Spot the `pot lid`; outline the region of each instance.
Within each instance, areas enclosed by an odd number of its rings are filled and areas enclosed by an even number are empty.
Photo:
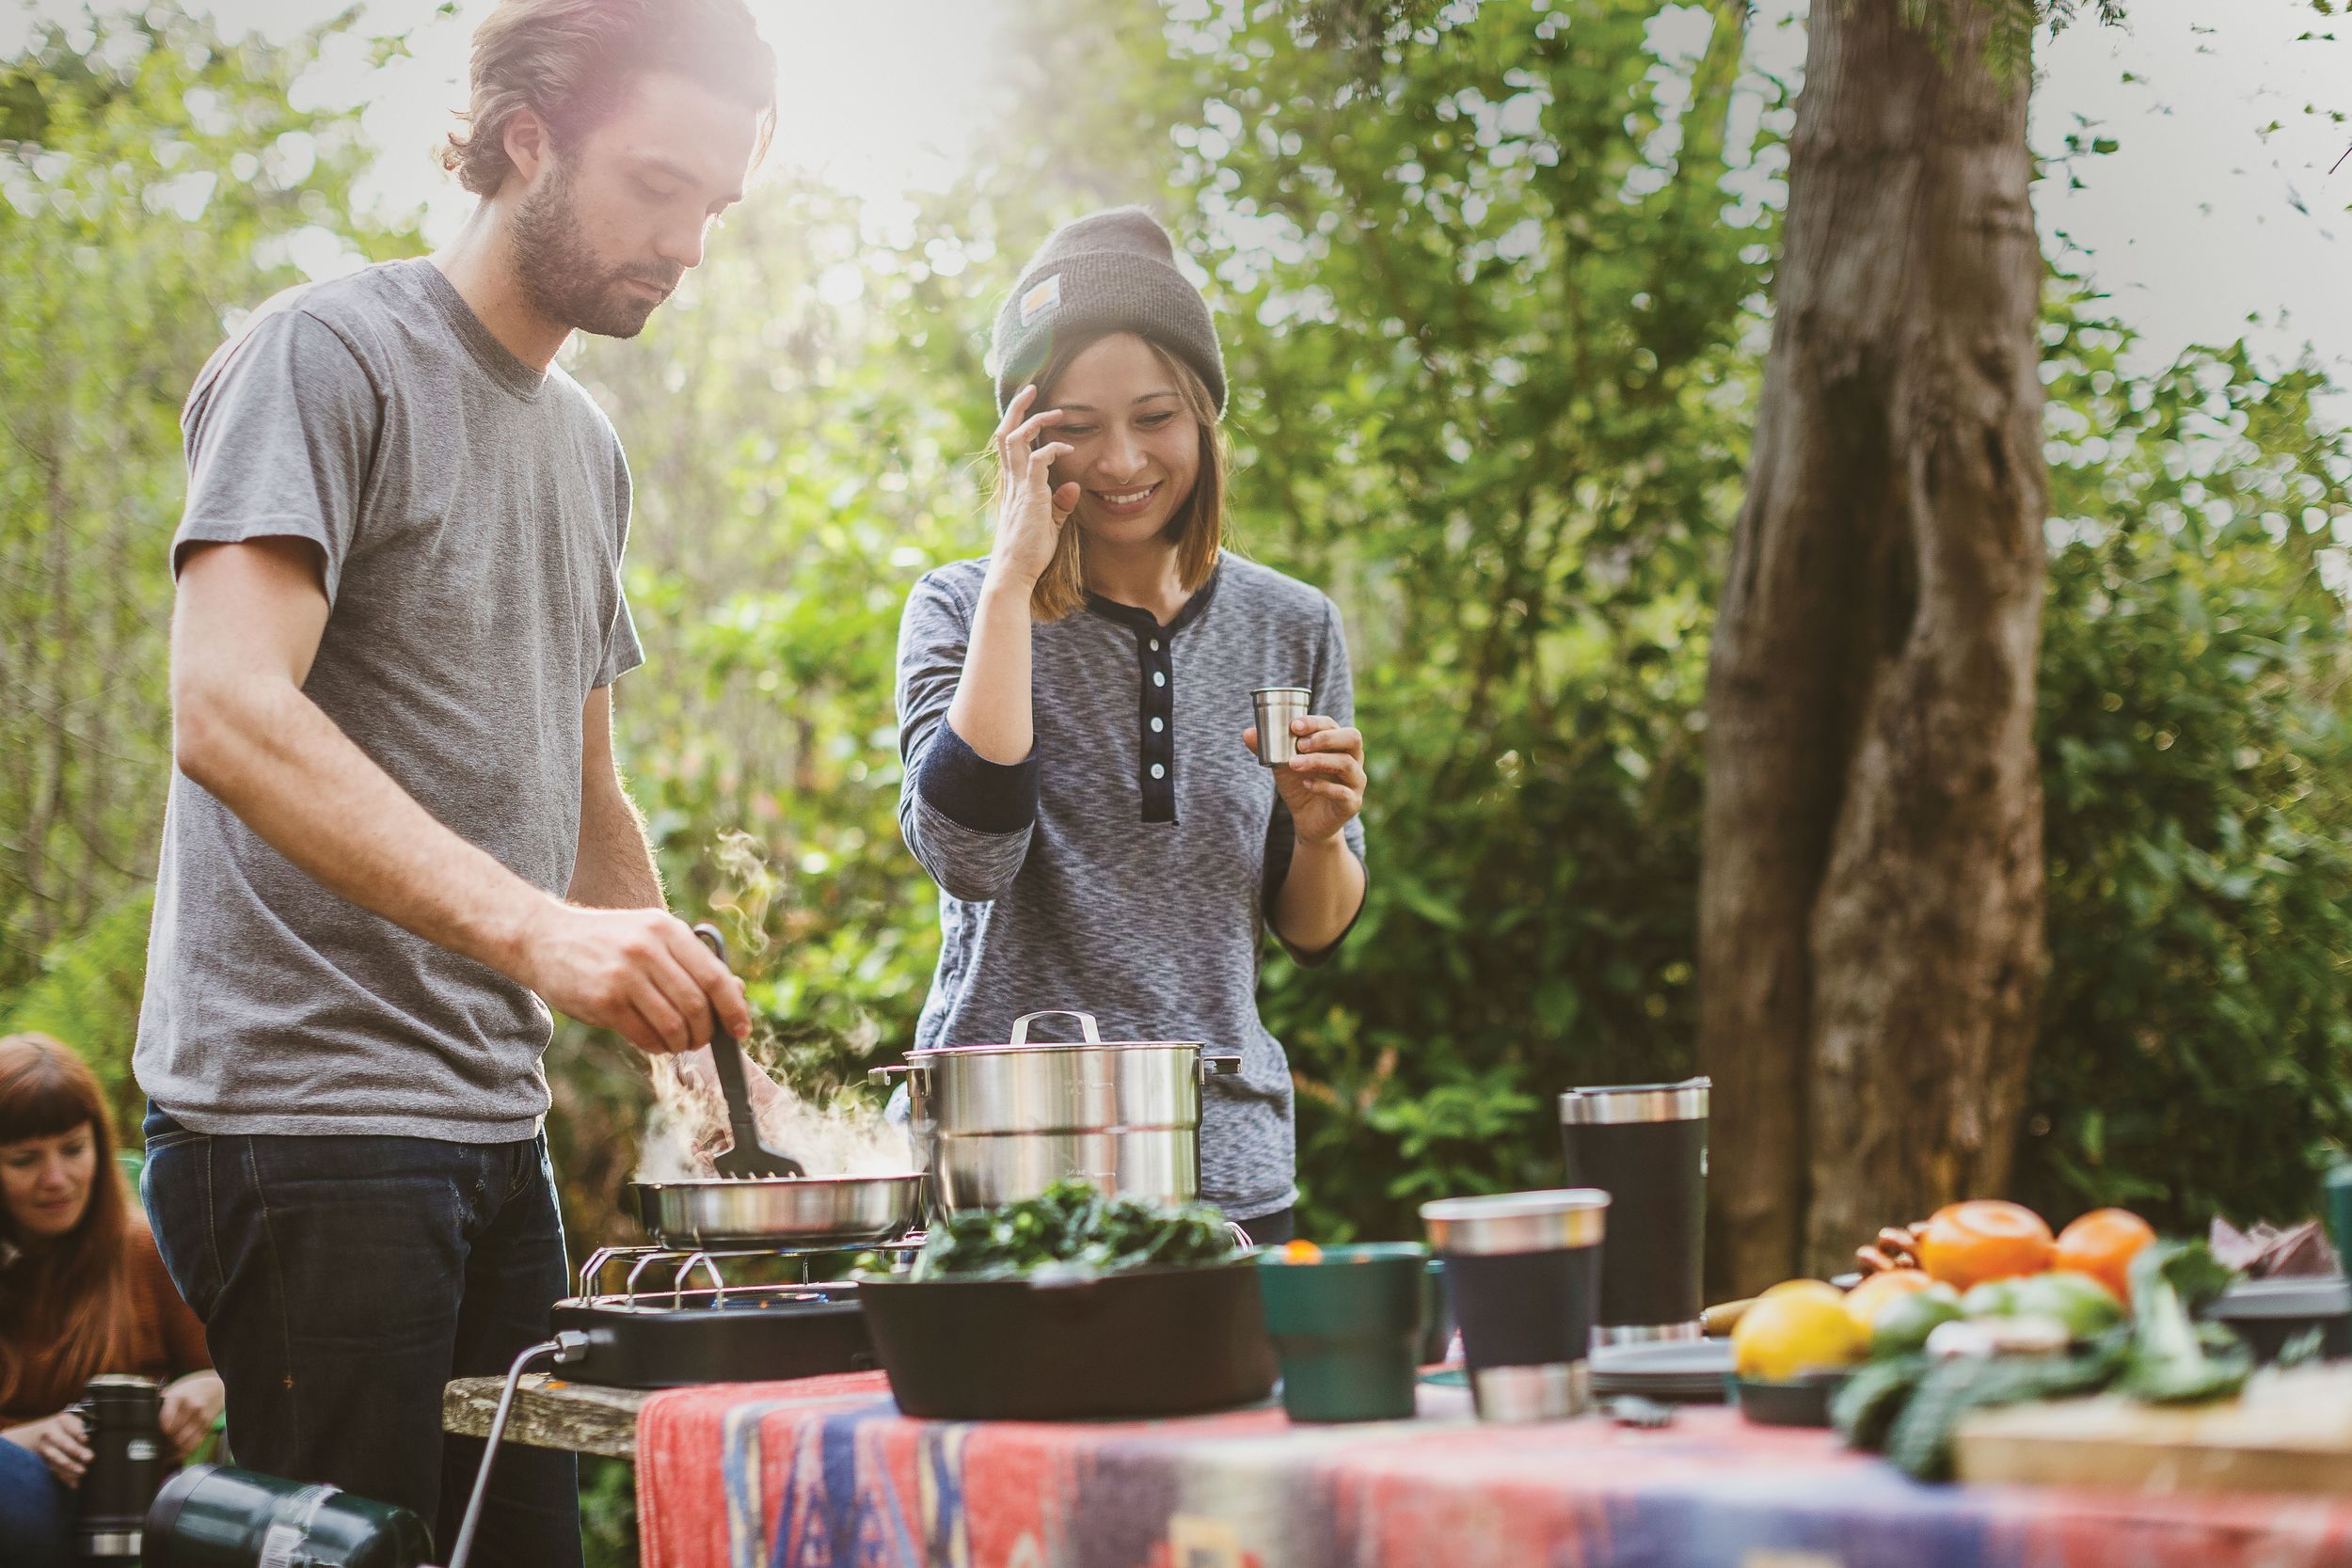
[[[1205,1043],[1198,1040],[1138,1040],[1103,1041],[1093,1015],[1072,1009],[1045,1009],[1024,1015],[1013,1022],[1009,1041],[972,1043],[908,1051],[909,1059],[954,1055],[1109,1049],[1206,1050]],[[1056,1017],[1078,1019],[1083,1037],[1076,1041],[1029,1041],[1028,1027],[1034,1020]]]

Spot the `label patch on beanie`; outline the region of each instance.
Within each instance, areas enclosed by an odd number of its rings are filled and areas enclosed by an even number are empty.
[[[1059,274],[1041,279],[1022,296],[1019,309],[1020,323],[1025,327],[1031,324],[1036,318],[1057,308],[1061,294]]]

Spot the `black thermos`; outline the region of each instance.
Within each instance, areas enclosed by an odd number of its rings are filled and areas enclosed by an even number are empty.
[[[1702,1338],[1702,1266],[1709,1080],[1700,1076],[1677,1084],[1583,1087],[1564,1092],[1559,1102],[1568,1186],[1598,1188],[1611,1194],[1610,1220],[1603,1243],[1595,1343]]]
[[[73,1408],[81,1418],[92,1458],[74,1494],[75,1549],[82,1561],[135,1561],[141,1556],[143,1521],[166,1472],[167,1461],[160,1421],[161,1387],[152,1378],[103,1373],[91,1379]]]

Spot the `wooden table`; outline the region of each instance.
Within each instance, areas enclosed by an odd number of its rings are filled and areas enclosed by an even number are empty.
[[[633,1460],[636,1453],[637,1416],[652,1392],[569,1383],[544,1373],[526,1373],[520,1382],[503,1442],[565,1449],[581,1453]],[[453,1380],[444,1387],[443,1427],[452,1433],[486,1437],[504,1381],[501,1376]]]

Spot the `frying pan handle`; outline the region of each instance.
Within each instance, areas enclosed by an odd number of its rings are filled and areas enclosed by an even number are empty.
[[[1204,1054],[1200,1059],[1200,1070],[1202,1079],[1222,1076],[1238,1076],[1242,1069],[1242,1057],[1237,1054]]]
[[[1021,1016],[1012,1027],[1009,1043],[1017,1047],[1027,1042],[1028,1026],[1033,1020],[1057,1016],[1075,1018],[1080,1021],[1084,1044],[1100,1044],[1100,1037],[1095,1018],[1091,1014],[1073,1009],[1043,1009]]]
[[[740,1046],[713,1008],[711,1054],[727,1112],[735,1148],[749,1150],[762,1148],[757,1126],[751,1105]],[[692,932],[724,965],[727,961],[726,946],[719,929],[707,922],[694,925]]]

